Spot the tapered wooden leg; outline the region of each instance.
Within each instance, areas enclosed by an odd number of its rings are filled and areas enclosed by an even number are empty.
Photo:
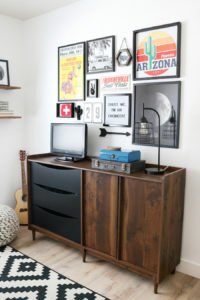
[[[32,230],[32,239],[35,240],[35,230]]]
[[[86,260],[86,251],[87,250],[83,249],[82,254],[82,259],[84,263]]]
[[[176,268],[173,270],[172,270],[171,274],[175,274],[176,270]]]
[[[154,293],[157,294],[158,288],[158,283],[154,282]]]

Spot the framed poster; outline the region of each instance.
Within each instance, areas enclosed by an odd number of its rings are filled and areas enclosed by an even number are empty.
[[[87,50],[87,73],[90,74],[95,73],[108,72],[115,71],[115,36],[110,36],[93,40],[91,40],[86,42]]]
[[[101,92],[104,93],[116,93],[125,92],[129,92],[131,88],[131,75],[129,74],[127,75],[109,76],[101,78]]]
[[[61,103],[57,103],[57,117],[61,117],[72,118],[74,117],[74,103],[64,103],[66,104]]]
[[[87,123],[91,123],[92,121],[92,103],[86,102],[85,101],[84,108],[84,122]]]
[[[9,86],[10,84],[9,77],[8,62],[7,60],[0,60],[0,85],[2,85]]]
[[[181,31],[181,22],[176,22],[178,23],[174,23],[138,30],[133,32],[133,55],[134,59],[133,68],[133,79],[136,80],[167,78],[180,77],[180,53]]]
[[[171,82],[148,83],[142,84],[138,84],[134,85],[134,105],[133,128],[133,143],[135,144],[153,146],[158,146],[158,119],[157,115],[153,112],[148,110],[143,111],[143,106],[149,108],[155,109],[159,113],[160,117],[160,142],[162,147],[174,148],[178,148],[179,142],[179,133],[180,111],[180,103],[181,81],[169,81]],[[143,123],[142,120],[144,116],[148,123]]]
[[[94,103],[93,104],[93,122],[96,123],[102,123],[102,103],[98,102]]]
[[[130,127],[131,119],[131,94],[113,94],[111,95],[105,95],[104,98],[104,126],[115,126],[126,127]]]
[[[87,80],[87,97],[91,97],[96,98],[98,97],[98,79],[90,79],[92,80]]]
[[[58,48],[58,101],[75,100],[85,100],[85,42],[64,46]]]

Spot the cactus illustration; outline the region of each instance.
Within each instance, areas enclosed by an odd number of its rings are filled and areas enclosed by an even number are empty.
[[[152,38],[153,37],[149,36],[148,40],[149,46],[147,51],[147,42],[144,43],[144,50],[145,56],[146,54],[149,58],[149,70],[153,69],[152,68],[152,62],[153,60],[156,56],[156,45],[152,45]]]

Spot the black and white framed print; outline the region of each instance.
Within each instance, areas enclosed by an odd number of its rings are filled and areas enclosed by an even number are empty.
[[[6,60],[0,60],[0,85],[10,86],[8,85],[10,85],[9,76],[8,61]]]
[[[108,95],[104,95],[104,126],[110,126],[129,127],[131,124],[131,94],[112,94]]]
[[[100,102],[95,102],[97,103],[93,103],[93,123],[102,123],[102,103]]]
[[[98,79],[93,79],[91,80],[87,80],[87,97],[91,97],[96,98],[98,97]]]
[[[91,123],[92,121],[92,103],[86,102],[85,101],[84,108],[84,122],[87,123]]]
[[[158,121],[158,116],[154,111],[150,110],[144,110],[143,107],[152,109],[156,110],[160,117],[160,143],[162,147],[173,148],[178,148],[179,144],[179,134],[180,112],[180,105],[181,83],[180,81],[171,81],[169,82],[150,83],[140,84],[136,84],[133,86],[134,90],[134,105],[133,128],[133,143],[135,144],[151,146],[158,146],[158,128],[159,130]],[[145,119],[145,122],[141,121]]]
[[[87,49],[87,73],[90,74],[95,73],[108,72],[115,71],[115,36],[107,36],[109,37],[100,38],[93,40],[87,41],[86,45]]]
[[[180,77],[180,47],[181,37],[181,25],[180,21],[175,23],[167,24],[161,26],[157,26],[149,28],[141,29],[133,32],[133,55],[134,59],[133,68],[133,79],[136,80],[168,78]]]

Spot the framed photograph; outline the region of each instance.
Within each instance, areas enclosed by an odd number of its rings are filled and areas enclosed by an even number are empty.
[[[0,60],[0,85],[10,86],[8,85],[10,85],[9,76],[8,61],[6,60]]]
[[[93,103],[93,122],[96,123],[102,123],[102,103],[98,102],[100,103]]]
[[[85,99],[85,42],[64,46],[58,48],[58,101],[62,101],[83,100]]]
[[[57,103],[57,117],[73,118],[74,116],[74,103],[64,103],[66,104],[61,103]]]
[[[91,97],[96,98],[98,97],[98,79],[93,79],[91,80],[87,80],[87,97]]]
[[[180,62],[181,24],[182,23],[178,22],[139,30],[133,32],[133,55],[134,59],[133,68],[133,80],[153,79],[166,78],[171,78],[180,77]]]
[[[87,123],[91,123],[92,121],[92,103],[86,102],[85,101],[84,108],[84,122]]]
[[[104,126],[115,126],[126,127],[130,127],[131,123],[131,94],[112,94],[110,95],[105,95],[104,98]]]
[[[91,40],[86,42],[87,50],[87,73],[90,74],[95,73],[108,72],[115,71],[115,36],[110,36],[93,40]]]
[[[118,63],[119,66],[128,66],[130,64],[132,57],[131,53],[130,53],[129,49],[121,49],[118,53],[116,59]]]
[[[162,147],[174,148],[178,148],[179,144],[179,134],[180,112],[180,105],[181,83],[180,81],[169,81],[171,82],[148,83],[142,84],[138,84],[134,85],[134,105],[133,128],[133,143],[135,144],[153,146],[158,146],[158,116],[154,111],[144,110],[142,107],[151,108],[157,111],[160,117],[160,142]],[[146,122],[143,122],[145,118]]]

